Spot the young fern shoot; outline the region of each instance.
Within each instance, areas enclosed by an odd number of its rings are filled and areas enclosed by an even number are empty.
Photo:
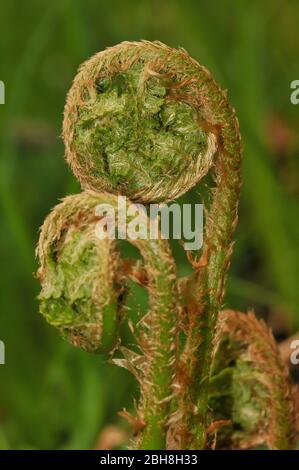
[[[64,116],[63,131],[67,159],[84,192],[66,198],[52,210],[42,228],[37,251],[40,261],[38,274],[42,287],[40,295],[41,313],[71,343],[89,352],[113,354],[116,348],[124,354],[125,359],[113,358],[115,364],[126,366],[137,378],[141,392],[134,419],[138,424],[138,432],[130,444],[133,449],[202,449],[232,446],[239,449],[266,442],[269,448],[289,448],[293,441],[293,411],[291,386],[271,337],[252,315],[231,314],[227,321],[221,312],[226,276],[232,252],[232,237],[236,225],[240,185],[241,145],[238,121],[226,95],[216,83],[209,72],[182,49],[173,49],[159,42],[124,42],[98,53],[81,66],[67,97]],[[118,212],[117,195],[127,196],[131,201],[146,203],[171,201],[191,189],[209,172],[214,182],[207,205],[203,247],[195,258],[187,255],[195,271],[187,278],[178,280],[175,265],[168,242],[160,236],[153,240],[148,232],[150,224],[145,214],[139,225],[146,236],[128,238],[141,254],[143,263],[132,276],[118,250],[117,240],[107,238],[99,239],[96,234],[97,222],[108,222],[109,215],[97,215],[96,206],[107,203]],[[119,326],[126,318],[127,277],[143,279],[149,294],[149,312],[137,326],[136,336],[140,353],[130,351],[120,345]],[[249,424],[240,411],[239,382],[246,375],[256,414]],[[261,365],[267,354],[283,379],[279,390],[276,383],[265,385],[270,380],[269,367]],[[222,347],[225,341],[244,343],[249,356],[238,346],[228,367],[229,350]],[[273,400],[275,411],[267,414],[263,407]],[[246,336],[246,323],[257,326],[256,330]],[[128,211],[132,215],[138,209],[134,202],[129,202]],[[261,430],[259,413],[269,421]],[[229,338],[227,326],[232,320],[235,327]],[[259,387],[252,384],[256,377],[261,378]]]

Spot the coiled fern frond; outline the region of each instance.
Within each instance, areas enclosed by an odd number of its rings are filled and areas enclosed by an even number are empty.
[[[213,410],[214,419],[223,420],[226,424],[218,429],[218,446],[246,449],[261,446],[266,446],[270,449],[290,449],[294,443],[295,431],[294,395],[287,368],[281,358],[275,341],[271,332],[264,322],[257,319],[253,312],[245,313],[228,310],[220,312],[217,329],[216,346],[214,353],[212,375],[210,386],[210,405]]]

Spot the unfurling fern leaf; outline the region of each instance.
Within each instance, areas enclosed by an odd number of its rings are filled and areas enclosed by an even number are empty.
[[[217,333],[217,346],[214,353],[212,376],[210,383],[210,405],[215,420],[224,421],[224,426],[218,428],[216,446],[246,449],[259,446],[265,446],[270,449],[289,449],[294,437],[294,410],[292,390],[287,369],[281,358],[275,341],[272,334],[263,321],[258,320],[252,312],[246,314],[230,310],[220,312]]]

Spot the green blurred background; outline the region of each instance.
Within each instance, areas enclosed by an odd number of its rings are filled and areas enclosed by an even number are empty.
[[[79,351],[65,343],[38,313],[36,298],[39,285],[31,274],[36,270],[35,249],[39,227],[52,206],[64,195],[80,191],[63,158],[64,150],[60,135],[65,95],[80,63],[97,51],[124,40],[157,39],[175,47],[182,46],[194,57],[208,67],[222,87],[228,89],[230,98],[239,116],[244,146],[243,184],[240,218],[226,301],[226,305],[243,310],[253,307],[273,328],[279,340],[299,329],[299,223],[298,133],[299,107],[290,103],[290,82],[299,78],[298,57],[299,1],[267,0],[262,1],[130,0],[53,0],[46,2],[39,0],[2,0],[0,6],[0,78],[6,84],[6,104],[0,106],[0,196],[1,218],[0,338],[6,345],[6,365],[0,365],[0,448],[70,449],[89,449],[98,445],[101,434],[107,425],[121,423],[117,413],[122,407],[131,407],[137,386],[127,371],[105,364],[104,359]],[[144,309],[145,295],[136,288],[131,299],[136,309]],[[181,273],[185,271],[186,261],[175,246],[175,252]]]

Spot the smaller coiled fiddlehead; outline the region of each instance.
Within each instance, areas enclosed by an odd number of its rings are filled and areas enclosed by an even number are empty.
[[[111,194],[88,191],[76,195],[67,197],[53,209],[42,227],[37,251],[40,261],[38,274],[42,287],[40,295],[41,312],[50,324],[56,327],[71,343],[88,351],[101,353],[113,350],[119,342],[118,329],[122,316],[123,295],[126,287],[125,282],[127,274],[117,249],[115,240],[109,238],[99,239],[97,233],[97,222],[109,223],[109,214],[98,216],[97,209],[101,204],[108,205],[115,210],[116,221],[118,218],[118,198]],[[175,266],[167,240],[158,239],[150,240],[147,231],[151,227],[145,214],[143,220],[139,220],[140,229],[145,235],[145,239],[129,238],[130,242],[138,248],[144,260],[144,268],[147,279],[146,283],[149,294],[149,313],[142,323],[139,361],[141,370],[135,371],[140,383],[142,393],[136,419],[141,423],[142,430],[133,446],[149,449],[165,447],[165,433],[170,404],[171,386],[174,373],[178,306],[177,301]],[[128,224],[136,212],[134,204],[127,203]]]
[[[37,251],[40,261],[38,275],[42,288],[39,298],[40,302],[40,310],[48,322],[57,328],[72,344],[88,351],[101,353],[110,351],[116,345],[118,337],[118,328],[121,316],[120,299],[124,289],[121,284],[120,269],[120,260],[115,240],[108,239],[99,239],[96,235],[96,224],[98,219],[92,208],[93,198],[83,194],[79,196],[69,196],[56,206],[45,221],[42,228]]]
[[[264,445],[273,450],[277,449],[284,450],[291,448],[294,444],[295,428],[294,397],[288,371],[280,356],[275,340],[263,321],[259,321],[251,311],[247,314],[229,310],[220,312],[216,338],[216,347],[213,357],[212,376],[209,393],[210,401],[210,406],[213,410],[215,420],[225,421],[226,425],[218,429],[218,446],[246,449]]]

